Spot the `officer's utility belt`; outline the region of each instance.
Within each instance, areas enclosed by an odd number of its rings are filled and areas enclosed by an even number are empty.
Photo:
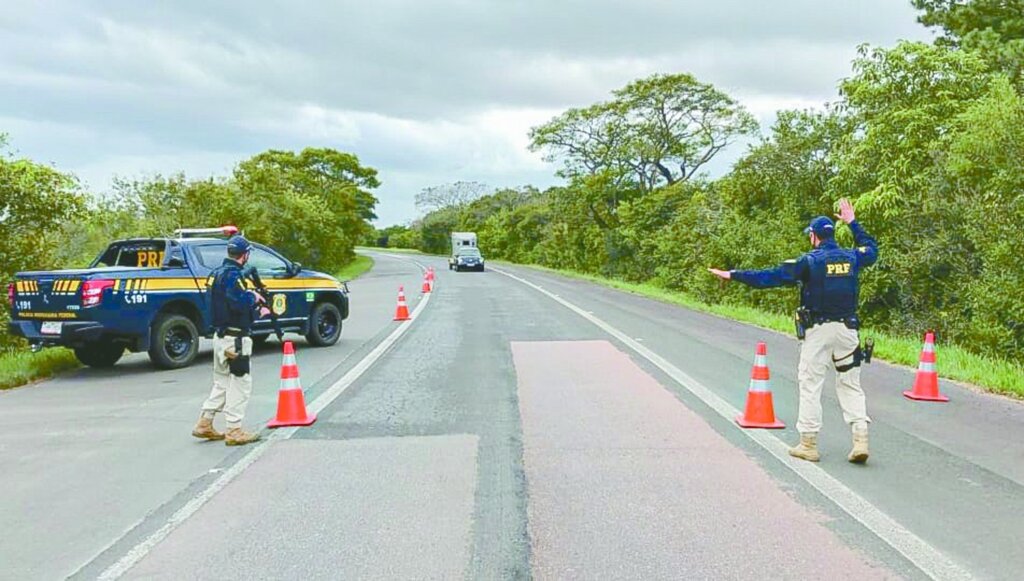
[[[805,307],[801,307],[796,311],[795,324],[798,339],[804,340],[806,336],[806,330],[816,325],[832,322],[842,322],[848,329],[858,330],[860,326],[859,319],[855,316],[835,318],[815,316]],[[873,339],[867,338],[863,346],[859,345],[853,352],[838,359],[832,357],[838,373],[843,373],[849,371],[863,363],[870,363],[873,355],[874,343]],[[838,362],[852,357],[851,363],[838,366]]]
[[[858,330],[860,326],[859,320],[855,315],[847,317],[830,317],[815,315],[807,308],[803,306],[797,309],[795,316],[795,326],[798,339],[804,340],[805,336],[806,330],[818,325],[833,322],[838,322],[842,323],[848,328],[854,330]]]

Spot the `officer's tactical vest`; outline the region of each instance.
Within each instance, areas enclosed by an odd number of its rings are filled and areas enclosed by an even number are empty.
[[[859,288],[858,281],[859,271],[856,250],[840,248],[833,242],[826,247],[816,249],[808,254],[809,276],[802,293],[804,305],[808,307],[814,317],[835,320],[856,315]]]

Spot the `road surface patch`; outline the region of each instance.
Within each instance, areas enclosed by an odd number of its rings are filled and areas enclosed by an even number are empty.
[[[751,459],[724,438],[606,340],[570,342],[517,342],[512,344],[524,434],[524,464],[527,476],[529,528],[533,546],[533,573],[539,579],[568,578],[816,578],[828,569],[831,578],[881,578],[891,574],[866,562],[864,557],[844,545],[823,523],[823,516],[800,505]]]

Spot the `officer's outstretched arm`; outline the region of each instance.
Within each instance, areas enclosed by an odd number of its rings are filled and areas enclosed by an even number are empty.
[[[878,245],[875,239],[864,230],[858,221],[851,221],[849,226],[854,236],[859,266],[864,267],[870,266],[877,262],[879,253]]]
[[[740,270],[732,271],[731,279],[743,283],[755,288],[769,288],[785,286],[793,286],[801,282],[805,277],[808,267],[807,256],[803,256],[794,260],[788,260],[776,268],[764,270]]]

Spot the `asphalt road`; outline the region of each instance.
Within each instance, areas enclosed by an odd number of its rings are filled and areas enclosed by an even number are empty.
[[[778,454],[795,436],[797,342],[789,337],[581,282],[506,265],[481,273],[450,273],[442,258],[378,255],[375,270],[351,284],[353,307],[340,344],[330,349],[307,348],[299,339],[298,358],[307,400],[320,409],[313,427],[275,432],[267,444],[237,449],[196,441],[188,435],[209,383],[208,355],[192,369],[155,373],[142,357],[132,357],[108,372],[84,370],[41,384],[0,394],[0,579],[123,578],[493,579],[868,578],[1019,578],[1024,568],[1024,404],[942,383],[949,405],[913,403],[900,395],[913,381],[913,371],[875,362],[864,371],[872,429],[872,458],[866,467],[845,462],[850,440],[833,395],[826,387],[821,464],[809,465]],[[736,428],[729,410],[742,408],[756,341],[767,342],[776,410],[788,429],[752,434]],[[274,413],[280,356],[274,342],[260,353],[249,424],[258,426]],[[397,285],[405,284],[415,321],[392,323]],[[439,280],[428,302],[420,298],[421,265],[434,265]]]

